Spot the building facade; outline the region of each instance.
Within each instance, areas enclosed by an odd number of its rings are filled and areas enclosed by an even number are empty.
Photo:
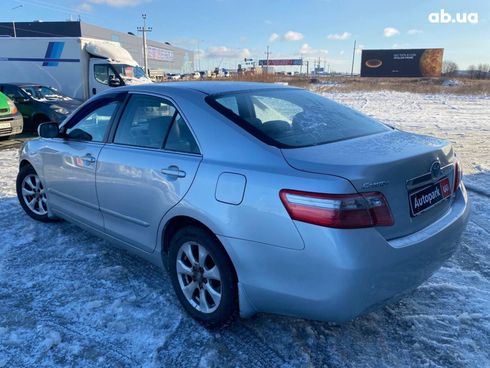
[[[143,48],[142,37],[131,33],[127,33],[116,31],[79,21],[41,22],[0,22],[0,36],[5,37],[82,37],[119,42],[132,56],[142,67],[143,63]],[[194,71],[194,52],[182,48],[176,47],[167,42],[161,42],[153,40],[147,38],[147,44],[148,66],[151,77],[157,77],[162,76],[166,73],[185,73]]]

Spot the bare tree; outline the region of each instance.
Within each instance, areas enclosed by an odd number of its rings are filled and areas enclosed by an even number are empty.
[[[479,79],[484,79],[489,78],[490,74],[490,64],[479,64],[477,68],[476,78]]]
[[[470,65],[467,70],[468,74],[468,77],[472,79],[486,79],[490,78],[490,64],[484,64],[482,63],[476,66],[474,65]]]
[[[455,62],[447,60],[443,62],[442,69],[442,75],[451,77],[456,75],[458,69],[458,65]]]
[[[469,65],[467,69],[468,73],[468,77],[472,79],[476,78],[477,73],[477,69],[475,65]]]

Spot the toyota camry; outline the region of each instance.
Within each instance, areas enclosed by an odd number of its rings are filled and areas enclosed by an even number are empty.
[[[261,311],[327,321],[342,322],[398,299],[423,282],[454,253],[469,216],[469,204],[462,178],[461,166],[450,143],[441,139],[404,132],[306,90],[271,84],[227,82],[182,82],[117,88],[96,96],[77,109],[61,125],[46,123],[39,127],[40,138],[26,142],[21,149],[17,188],[18,198],[25,212],[35,220],[44,221],[67,220],[168,270],[177,298],[191,316],[209,326],[221,325],[237,315],[247,317]]]

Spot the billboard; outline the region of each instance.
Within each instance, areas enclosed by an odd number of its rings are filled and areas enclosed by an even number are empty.
[[[361,77],[440,77],[442,70],[443,48],[435,49],[395,49],[373,50],[362,50],[361,65]]]
[[[173,62],[174,60],[174,52],[170,50],[165,49],[152,46],[147,46],[147,54],[149,59],[168,62]]]
[[[303,60],[301,59],[268,59],[270,60],[262,59],[264,60],[259,60],[259,66],[268,66],[266,65],[273,66],[299,66],[303,65]]]

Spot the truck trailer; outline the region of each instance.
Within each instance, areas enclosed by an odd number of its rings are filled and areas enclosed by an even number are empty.
[[[48,86],[56,89],[67,96],[84,101],[106,89],[126,85],[152,83],[144,71],[132,57],[130,53],[117,42],[81,37],[24,37],[20,38],[2,37],[0,41],[0,83],[33,83]]]

